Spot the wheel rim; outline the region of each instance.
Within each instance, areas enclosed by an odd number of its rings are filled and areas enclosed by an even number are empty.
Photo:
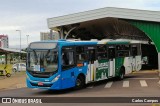
[[[81,86],[81,80],[79,79],[77,79],[76,84],[76,86],[79,86],[77,87]]]
[[[125,78],[124,77],[123,73],[121,73],[121,79]]]

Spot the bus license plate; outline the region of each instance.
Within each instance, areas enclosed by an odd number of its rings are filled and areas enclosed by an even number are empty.
[[[40,86],[41,86],[45,85],[41,82],[38,82],[39,87]]]

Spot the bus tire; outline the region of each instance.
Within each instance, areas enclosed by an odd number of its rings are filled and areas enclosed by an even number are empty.
[[[80,89],[84,87],[85,83],[85,78],[83,76],[79,75],[76,80],[76,84],[75,88],[78,89]]]
[[[123,80],[124,78],[125,72],[125,68],[123,67],[121,67],[120,72],[118,78],[118,80]]]
[[[11,74],[9,73],[6,74],[7,77],[11,77]]]

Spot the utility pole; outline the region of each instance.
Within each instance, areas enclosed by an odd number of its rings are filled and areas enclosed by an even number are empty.
[[[19,57],[19,63],[21,63],[21,30],[15,30],[19,32],[20,38],[20,47],[19,50],[20,48]],[[18,66],[18,71],[20,71],[19,68]]]
[[[29,35],[25,35],[27,36],[27,48],[28,46],[28,39]]]

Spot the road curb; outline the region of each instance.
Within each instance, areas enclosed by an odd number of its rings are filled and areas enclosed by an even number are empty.
[[[151,70],[153,71],[136,71],[132,72],[132,74],[143,73],[158,73],[157,69],[156,71]]]

